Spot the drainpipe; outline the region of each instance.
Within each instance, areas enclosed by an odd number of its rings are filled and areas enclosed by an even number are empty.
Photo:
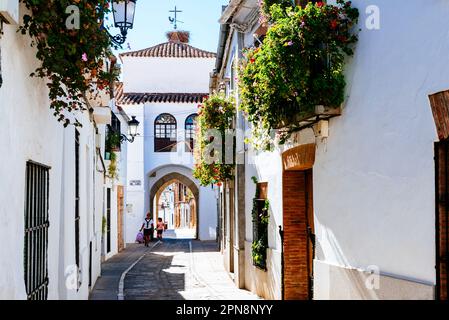
[[[281,240],[281,292],[282,296],[281,299],[284,300],[285,300],[285,294],[284,277],[285,279],[284,266],[285,262],[284,261],[284,231],[282,227],[283,226],[279,226],[279,232]]]

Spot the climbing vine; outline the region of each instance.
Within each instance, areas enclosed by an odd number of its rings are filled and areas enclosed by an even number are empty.
[[[354,32],[354,27],[357,23],[359,14],[357,9],[352,7],[350,2],[337,0],[337,5],[327,5],[322,2],[310,3],[305,7],[288,7],[286,10],[285,5],[275,4],[270,7],[272,21],[262,45],[257,48],[250,48],[244,52],[245,59],[239,70],[239,82],[241,94],[241,106],[253,126],[253,138],[261,140],[261,135],[266,136],[274,129],[293,129],[295,119],[308,114],[318,105],[330,107],[339,107],[344,100],[345,81],[344,72],[345,58],[353,54],[353,46],[357,41],[357,36]],[[262,144],[263,149],[267,148],[266,144]]]
[[[200,181],[201,185],[205,186],[214,184],[221,185],[222,182],[233,177],[234,163],[233,154],[234,150],[226,150],[226,141],[228,130],[231,129],[233,119],[235,115],[235,107],[232,100],[228,99],[221,94],[213,94],[205,99],[199,107],[197,122],[197,133],[194,153],[195,159],[195,167],[193,173],[194,177]],[[231,151],[232,161],[229,163],[227,155]]]
[[[110,162],[108,168],[108,177],[113,180],[114,180],[118,179],[119,175],[118,168],[118,154],[114,151],[112,151],[110,155]]]
[[[20,28],[21,34],[28,34],[32,39],[31,45],[37,49],[36,57],[42,64],[30,75],[48,80],[47,85],[49,89],[50,107],[59,121],[63,122],[65,127],[72,123],[67,118],[67,112],[86,109],[86,93],[105,90],[116,80],[116,75],[104,70],[104,61],[112,55],[110,49],[110,40],[102,23],[106,16],[111,10],[108,0],[21,0],[29,11],[23,18],[23,24]],[[79,9],[79,28],[68,26],[67,21],[71,12],[67,8],[74,5]],[[80,126],[77,121],[75,125]]]
[[[253,202],[252,216],[253,224],[253,233],[252,252],[252,256],[253,264],[257,267],[261,269],[266,270],[266,264],[268,244],[268,235],[269,213],[269,201],[265,199],[260,199],[260,190],[256,186],[256,193]],[[252,177],[253,182],[258,186],[258,181],[256,177]]]

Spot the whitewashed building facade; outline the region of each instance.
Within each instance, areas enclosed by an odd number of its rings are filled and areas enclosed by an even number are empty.
[[[126,180],[126,167],[121,171],[122,176],[115,182],[108,178],[108,163],[104,160],[106,131],[106,126],[111,123],[111,112],[116,113],[126,131],[126,117],[124,113],[119,113],[109,95],[102,95],[90,101],[92,109],[83,113],[68,115],[72,121],[76,118],[83,126],[78,128],[71,126],[64,128],[52,114],[45,80],[29,77],[39,64],[35,50],[30,47],[31,38],[16,31],[26,9],[18,1],[2,0],[0,4],[0,131],[1,136],[0,147],[3,152],[0,171],[0,240],[2,244],[0,251],[0,299],[87,299],[90,291],[101,274],[101,261],[110,257],[118,251],[117,222],[117,191],[112,186],[121,184],[121,179]],[[107,235],[102,232],[103,220],[109,217],[110,247],[107,246]],[[108,189],[110,196],[110,213],[106,213]],[[126,158],[126,145],[121,156]]]
[[[402,1],[376,0],[372,1],[354,0],[352,4],[360,10],[359,37],[354,57],[348,59],[346,71],[347,86],[342,114],[310,129],[303,130],[273,152],[261,152],[251,159],[248,145],[237,145],[237,153],[245,155],[245,165],[238,169],[233,189],[235,201],[234,211],[224,211],[222,217],[229,227],[247,224],[244,232],[238,228],[223,235],[223,243],[228,242],[231,249],[225,252],[225,266],[235,274],[236,284],[267,298],[278,299],[284,298],[343,299],[435,299],[448,287],[442,281],[446,268],[442,259],[447,252],[443,242],[445,226],[443,216],[437,217],[443,199],[436,186],[439,176],[434,160],[434,143],[447,137],[437,133],[429,96],[435,113],[444,119],[444,91],[449,87],[447,79],[449,49],[447,17],[449,13],[449,3],[435,0],[429,1],[412,0]],[[254,33],[262,37],[266,29],[259,24],[257,0],[231,1],[221,19],[222,29],[217,62],[213,82],[227,84],[227,91],[238,99],[238,89],[233,80],[235,72],[232,66],[242,58],[242,49],[257,45]],[[252,225],[251,213],[256,186],[250,178],[254,176],[261,182],[266,182],[270,204],[269,245],[266,271],[255,269],[251,260]],[[297,246],[283,249],[279,228],[287,232],[289,221],[286,217],[290,209],[297,212],[297,217],[309,217],[308,230],[298,231]],[[287,251],[313,253],[313,263],[303,260],[308,276],[303,279],[292,261],[285,260],[282,268],[282,256],[286,257]],[[240,113],[236,122],[239,128],[246,130],[250,127]],[[288,269],[296,269],[297,277],[287,274]],[[307,243],[300,241],[300,234],[308,235]],[[298,293],[285,296],[286,290]],[[306,203],[298,204],[297,198]],[[442,119],[439,127],[445,127]]]
[[[134,116],[141,124],[136,140],[128,149],[128,211],[126,215],[126,242],[133,242],[147,211],[152,213],[156,219],[158,212],[157,202],[162,191],[173,182],[178,181],[188,187],[194,194],[197,202],[197,237],[202,240],[216,240],[217,217],[215,192],[210,188],[201,187],[192,174],[194,164],[191,139],[195,133],[194,120],[200,103],[209,90],[209,74],[215,62],[215,54],[190,46],[185,33],[172,32],[169,41],[149,48],[120,55],[123,65],[123,82],[117,97],[117,102],[130,116]]]

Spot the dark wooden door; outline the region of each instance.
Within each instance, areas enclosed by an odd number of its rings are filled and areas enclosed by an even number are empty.
[[[448,274],[449,254],[448,219],[449,207],[449,142],[445,140],[440,142],[435,143],[435,156],[436,182],[435,186],[436,190],[436,267],[437,284],[436,289],[436,298],[440,300],[448,300],[449,290],[447,283]]]

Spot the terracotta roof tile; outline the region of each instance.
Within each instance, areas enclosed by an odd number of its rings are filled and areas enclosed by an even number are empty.
[[[208,95],[207,93],[123,93],[123,83],[117,83],[115,89],[115,94],[116,100],[118,105],[131,105],[149,103],[201,103],[204,97]]]
[[[170,41],[146,49],[130,52],[120,54],[121,57],[153,57],[176,58],[216,58],[216,53],[211,52],[199,49],[189,45],[185,43],[174,41]]]

